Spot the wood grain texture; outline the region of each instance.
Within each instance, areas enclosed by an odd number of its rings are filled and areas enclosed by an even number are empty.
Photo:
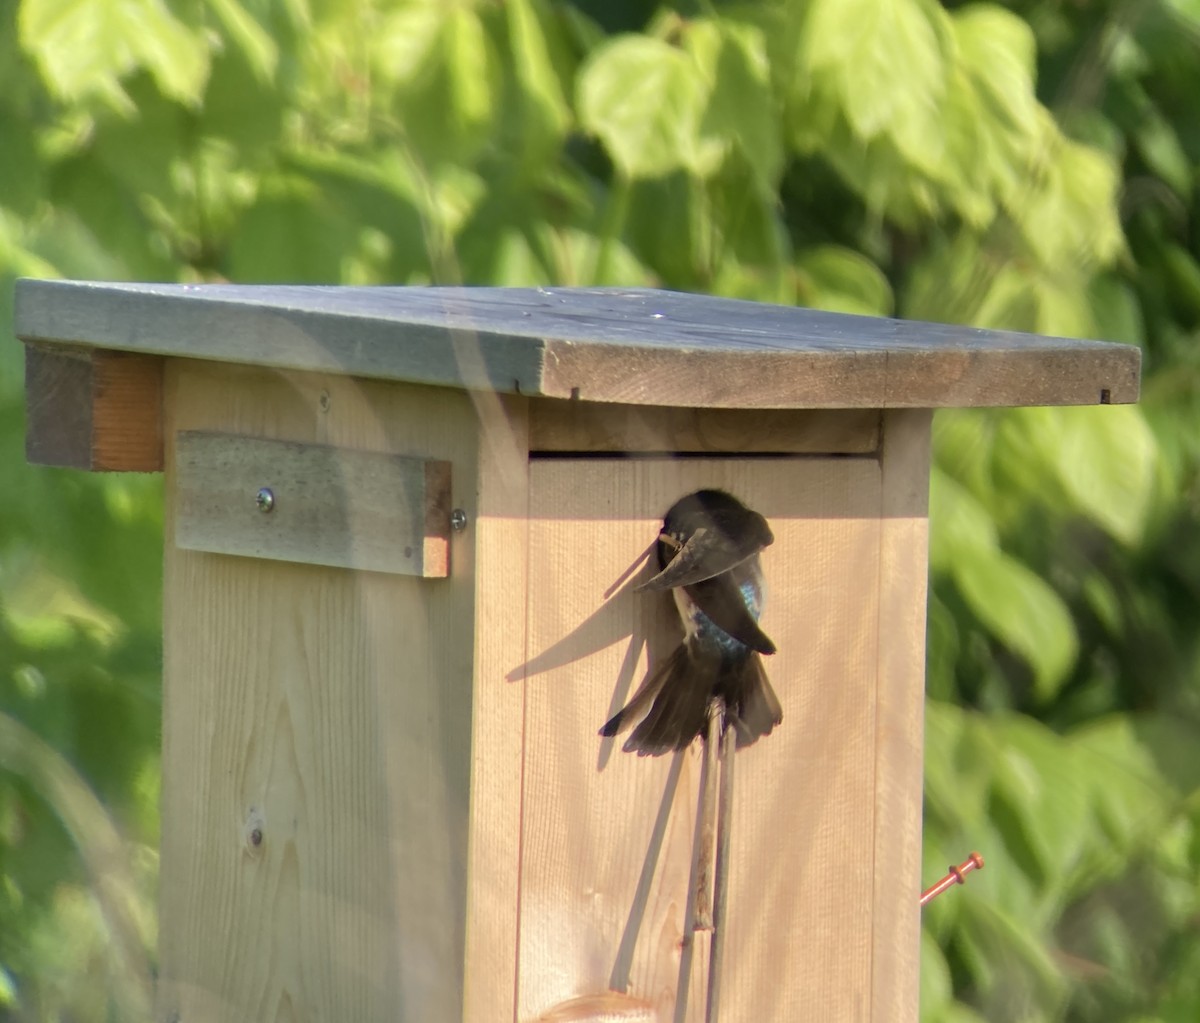
[[[537,453],[555,452],[746,453],[832,453],[863,454],[875,452],[879,447],[881,414],[878,410],[776,410],[671,408],[537,398],[530,403],[530,450]]]
[[[892,410],[885,415],[881,472],[878,682],[875,734],[874,923],[871,990],[874,1017],[901,1023],[916,1023],[918,1016],[920,921],[923,734],[928,553],[928,504],[932,414],[927,410]]]
[[[675,788],[671,758],[640,758],[620,752],[620,740],[600,740],[595,731],[637,685],[649,662],[666,655],[679,636],[670,596],[631,593],[645,567],[605,598],[656,535],[662,513],[678,496],[702,486],[724,486],[768,518],[777,541],[762,554],[769,592],[762,624],[780,648],[765,664],[785,710],[782,726],[737,758],[721,1022],[783,1020],[894,1021],[897,1009],[877,999],[878,921],[911,916],[915,903],[909,878],[876,861],[880,727],[892,728],[890,685],[920,687],[919,639],[879,632],[894,621],[881,613],[883,483],[877,459],[538,460],[531,463],[530,508],[529,660],[522,673],[527,691],[518,1020],[622,1018],[569,1012],[598,1002],[611,985],[621,989],[630,1018],[671,1019],[694,820],[700,745],[682,755]],[[687,1019],[703,1019],[707,938],[699,934]],[[888,856],[905,863],[919,853],[919,821],[893,836]],[[915,959],[892,961],[895,992],[915,991]],[[881,648],[894,643],[887,679],[881,677]],[[901,744],[888,755],[914,758],[919,773],[919,754]],[[911,779],[913,765],[886,763]],[[905,570],[888,596],[898,601]],[[913,612],[906,623],[916,628],[924,613]]]
[[[467,923],[463,1020],[508,1022],[515,1019],[525,702],[526,690],[520,680],[507,677],[512,667],[525,661],[527,632],[528,510],[528,405],[523,399],[472,392],[480,428],[478,503],[467,531],[475,536],[462,553],[473,560],[473,567],[458,565],[455,571],[470,571],[476,581],[471,797],[467,881]]]
[[[462,1019],[470,798],[475,596],[471,532],[454,535],[450,578],[435,580],[209,554],[175,546],[175,451],[166,466],[168,502],[164,605],[164,714],[158,1018],[203,1021]],[[468,395],[325,376],[222,367],[178,359],[168,370],[169,437],[179,430],[229,430],[263,437],[446,460],[454,465],[454,502],[475,519],[479,422]]]
[[[448,575],[451,469],[445,461],[204,431],[182,431],[175,437],[176,544],[191,550],[428,577]],[[255,502],[262,488],[271,491],[273,505],[265,514]]]
[[[85,346],[399,380],[537,396],[648,405],[727,408],[869,408],[1121,403],[1137,400],[1141,351],[1131,346],[843,314],[646,289],[366,288],[278,286],[132,284],[23,280],[16,287],[16,335],[28,342]]]
[[[161,472],[163,462],[162,407],[162,357],[101,350],[48,349],[33,345],[26,347],[26,457],[30,463],[102,471]]]

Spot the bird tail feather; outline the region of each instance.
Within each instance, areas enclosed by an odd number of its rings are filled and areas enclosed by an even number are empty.
[[[654,756],[686,748],[706,727],[711,696],[716,692],[724,694],[727,726],[735,728],[737,748],[748,746],[770,732],[782,719],[782,709],[756,652],[733,666],[716,659],[693,656],[685,642],[679,646],[644,682],[629,704],[608,721],[599,732],[606,736],[616,735],[637,718],[652,700],[652,705],[623,746],[624,751]]]

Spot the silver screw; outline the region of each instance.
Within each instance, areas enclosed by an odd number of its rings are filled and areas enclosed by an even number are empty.
[[[273,510],[275,503],[275,498],[272,490],[266,487],[262,487],[258,491],[256,495],[255,501],[259,511],[265,514],[269,513]]]
[[[468,517],[466,511],[461,508],[454,508],[450,514],[450,525],[454,531],[460,532],[466,529],[468,522]]]

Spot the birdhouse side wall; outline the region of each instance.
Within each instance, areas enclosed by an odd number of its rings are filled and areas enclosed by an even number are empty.
[[[202,430],[443,460],[453,467],[452,501],[475,517],[479,419],[468,393],[171,359],[166,373],[167,489],[164,618],[164,694],[159,1019],[243,1020],[252,1019],[452,1020],[463,1016],[475,617],[473,551],[465,533],[451,538],[449,577],[436,579],[180,549],[172,539],[179,514],[174,439],[180,430]],[[259,515],[253,492],[240,495],[248,515]],[[290,486],[330,485],[297,479]]]

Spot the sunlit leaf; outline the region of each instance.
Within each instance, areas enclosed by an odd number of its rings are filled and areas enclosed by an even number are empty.
[[[1059,431],[1062,427],[1060,410],[1049,407],[1031,407],[1006,410],[999,414],[991,452],[991,468],[996,489],[992,506],[1002,517],[1006,525],[1019,521],[1022,507],[1027,509],[1031,500],[1066,512],[1071,506],[1062,480]]]
[[[948,19],[942,7],[913,0],[817,0],[811,6],[806,26],[804,60],[814,73],[825,77],[840,100],[846,117],[860,139],[868,141],[883,133],[889,135],[906,158],[917,166],[937,166],[944,148],[938,113],[945,95]]]
[[[468,5],[432,6],[421,4],[413,8],[413,17],[419,19],[420,41],[412,43],[413,49],[405,52],[403,60],[413,64],[411,71],[399,79],[397,112],[407,139],[423,163],[468,163],[476,157],[495,129],[500,77],[499,57],[479,12]],[[395,34],[403,46],[409,45],[403,25]]]
[[[279,59],[278,47],[273,39],[237,0],[209,0],[209,6],[233,41],[242,52],[249,66],[263,83],[269,83],[274,75]]]
[[[1200,0],[1166,0],[1166,5],[1179,17],[1200,26]]]
[[[243,215],[231,240],[229,256],[231,272],[241,281],[267,283],[329,283],[340,279],[343,255],[357,233],[357,228],[331,210],[318,192],[301,180],[291,179],[273,183]]]
[[[1162,116],[1149,116],[1143,122],[1134,139],[1148,166],[1155,172],[1180,196],[1188,196],[1193,186],[1194,176],[1192,163],[1180,142],[1176,132]]]
[[[32,125],[28,121],[0,108],[0,163],[0,204],[15,214],[27,216],[34,212],[37,202],[44,190],[45,182],[40,179],[39,168],[38,140]]]
[[[420,0],[420,2],[405,3],[383,12],[375,37],[373,51],[380,72],[390,80],[409,81],[417,77],[432,58],[431,52],[436,44],[440,28],[445,16],[446,6],[436,0]]]
[[[31,557],[18,557],[0,565],[0,614],[19,641],[32,648],[52,647],[66,643],[78,632],[82,632],[102,646],[111,645],[123,631],[122,623],[112,614],[86,598],[71,581],[62,578]]]
[[[1112,715],[1080,727],[1073,733],[1072,740],[1084,765],[1085,775],[1093,786],[1092,804],[1098,823],[1103,827],[1107,840],[1119,856],[1123,856],[1160,827],[1176,797],[1175,791],[1158,767],[1153,750],[1138,733],[1138,721],[1131,715]]]
[[[1116,199],[1119,181],[1117,168],[1109,157],[1097,149],[1063,138],[1045,114],[1045,162],[1037,178],[1038,185],[1024,190],[1010,211],[1019,223],[1024,241],[1044,266],[1050,268],[1062,263],[1080,263],[1099,269],[1112,260],[1122,249],[1124,240],[1117,214]]]
[[[997,794],[1001,796],[1028,849],[1036,856],[1038,868],[1046,888],[1052,892],[1063,883],[1077,863],[1088,842],[1087,826],[1090,815],[1090,785],[1074,745],[1030,718],[1011,716],[997,722],[996,741],[1003,751],[995,782]]]
[[[924,1017],[938,1013],[952,1000],[952,988],[950,972],[944,956],[936,941],[924,930],[921,936],[920,965],[920,1003]]]
[[[992,556],[998,549],[998,535],[994,520],[983,505],[966,489],[935,465],[931,471],[930,488],[930,564],[937,571],[953,571],[959,562],[969,564],[978,558]]]
[[[926,702],[925,715],[926,739],[926,800],[931,809],[965,826],[965,830],[978,831],[983,825],[987,812],[988,796],[999,761],[1000,752],[990,734],[988,722],[980,720],[980,716],[951,703],[931,699]],[[981,836],[975,835],[970,841],[978,842]]]
[[[1082,589],[1083,595],[1092,611],[1104,626],[1115,635],[1120,635],[1123,626],[1122,613],[1119,599],[1110,581],[1098,572],[1092,572],[1085,578]]]
[[[554,65],[546,33],[550,19],[544,4],[534,0],[509,0],[505,7],[514,59],[513,69],[522,93],[522,152],[525,158],[538,157],[545,159],[545,147],[557,147],[573,118]]]
[[[1145,338],[1144,318],[1137,296],[1129,284],[1112,275],[1105,275],[1092,280],[1089,290],[1089,297],[1093,315],[1096,336],[1102,339],[1130,344],[1141,345]]]
[[[130,871],[128,851],[109,814],[83,779],[64,757],[18,720],[0,712],[0,766],[22,778],[52,810],[70,836],[91,877],[91,886],[86,889],[64,884],[56,890],[56,898],[70,900],[72,908],[80,909],[104,930],[105,942],[87,942],[108,958],[121,1014],[133,1018],[146,1018],[152,993],[151,968],[147,946],[153,919]],[[64,941],[86,941],[78,926],[58,934],[57,948],[62,948]],[[53,962],[53,956],[43,956],[42,962]]]
[[[991,482],[990,461],[995,433],[997,413],[988,409],[939,410],[934,419],[933,433],[934,449],[937,463],[964,485],[978,498],[986,503],[991,499]]]
[[[778,112],[771,92],[765,40],[757,28],[704,19],[691,24],[685,38],[687,51],[693,55],[710,91],[700,130],[706,136],[734,143],[752,169],[760,190],[769,191],[776,187],[783,162]]]
[[[1132,545],[1140,538],[1152,502],[1157,446],[1153,435],[1136,405],[1056,410],[1059,429],[1055,438],[1063,486],[1079,510],[1117,539]]]
[[[1066,981],[1047,944],[1028,920],[1006,910],[1004,906],[977,900],[968,900],[962,912],[963,926],[959,933],[964,958],[978,985],[977,1001],[985,1019],[1033,1020],[1041,1006],[1055,1004],[1066,987]]]
[[[1161,256],[1163,267],[1172,286],[1172,298],[1176,306],[1191,317],[1200,317],[1200,263],[1185,249],[1179,245],[1168,242],[1162,247]]]
[[[1046,700],[1055,695],[1075,662],[1078,650],[1078,638],[1069,610],[1055,591],[1040,577],[1020,562],[999,551],[982,551],[970,560],[956,559],[949,568],[957,586],[974,613],[996,638],[1031,667],[1036,698]]]
[[[803,251],[796,256],[797,269],[801,280],[800,289],[804,304],[831,311],[881,316],[891,315],[892,309],[892,291],[887,279],[876,265],[860,253],[836,246],[821,246]]]
[[[18,25],[22,46],[37,62],[49,87],[64,100],[77,100],[94,94],[131,112],[119,79],[140,67],[148,71],[166,96],[193,105],[198,104],[208,72],[209,52],[207,41],[177,20],[160,0],[22,0],[18,8]]]
[[[661,176],[680,168],[699,173],[711,168],[720,148],[700,145],[700,125],[709,92],[692,58],[665,42],[650,37],[627,35],[613,38],[594,50],[580,70],[576,102],[582,127],[600,139],[622,172],[630,178]]]
[[[954,112],[960,135],[950,150],[968,182],[974,182],[978,192],[989,199],[986,211],[992,211],[992,199],[1017,203],[1025,181],[1037,159],[1038,136],[1041,125],[1034,87],[1035,65],[1035,40],[1028,23],[1003,8],[990,4],[970,4],[955,11],[952,22],[958,47],[957,69],[963,81],[948,97],[947,107]]]

